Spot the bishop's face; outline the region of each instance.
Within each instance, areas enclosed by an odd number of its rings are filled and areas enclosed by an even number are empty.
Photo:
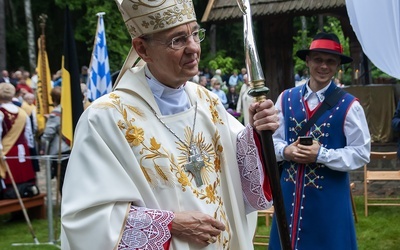
[[[200,58],[201,50],[199,41],[195,42],[197,32],[200,28],[196,21],[186,24],[163,31],[154,34],[144,41],[144,45],[146,53],[145,61],[146,61],[150,71],[160,82],[172,88],[177,88],[184,84],[188,80],[198,73],[198,65]],[[174,45],[172,45],[172,41],[174,41]],[[179,45],[185,45],[182,47]]]
[[[340,57],[337,55],[327,53],[319,52],[310,52],[306,59],[306,64],[309,68],[310,76],[310,87],[313,91],[317,91],[323,88],[329,84],[336,72],[340,64]]]

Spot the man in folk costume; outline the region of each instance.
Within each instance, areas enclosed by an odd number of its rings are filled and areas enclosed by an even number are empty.
[[[279,112],[280,127],[274,133],[274,141],[277,160],[282,162],[282,171],[281,182],[286,212],[292,243],[292,249],[306,250],[315,249],[357,249],[354,221],[352,215],[350,194],[349,171],[359,168],[369,162],[370,146],[370,136],[363,108],[355,97],[337,87],[332,79],[341,64],[350,63],[352,59],[342,54],[342,47],[336,35],[327,33],[319,33],[314,38],[308,50],[299,50],[296,55],[305,61],[310,73],[310,78],[305,84],[285,91],[279,96],[275,106]],[[272,226],[269,249],[281,249],[275,219]],[[312,136],[313,140],[312,145],[302,145],[298,138],[305,135]]]
[[[228,249],[235,250],[252,249],[253,231],[249,229],[246,214],[256,210],[269,208],[272,204],[268,180],[264,174],[260,156],[259,130],[274,130],[278,127],[276,111],[271,100],[249,106],[250,123],[245,127],[226,111],[216,95],[200,85],[187,81],[197,74],[200,55],[200,42],[205,38],[205,30],[199,27],[191,0],[134,1],[116,0],[117,4],[132,38],[133,47],[122,69],[114,91],[94,101],[82,115],[77,127],[63,189],[62,210],[62,249],[173,249],[177,250],[198,249]],[[143,62],[142,66],[130,68],[139,56]]]
[[[10,168],[11,173],[16,184],[28,182],[35,183],[35,173],[30,159],[26,159],[30,156],[28,144],[28,140],[32,138],[30,136],[31,131],[29,118],[25,111],[11,102],[15,94],[15,87],[10,83],[0,83],[0,124],[1,122],[0,130],[1,142],[0,146],[1,152],[1,157],[5,156],[10,158],[6,160]],[[6,172],[5,162],[2,159],[0,169],[1,181],[0,185],[6,185],[5,193],[9,189],[13,189],[11,178],[9,173]]]

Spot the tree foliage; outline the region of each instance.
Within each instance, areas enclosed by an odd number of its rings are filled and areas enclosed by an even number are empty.
[[[131,39],[119,12],[116,3],[112,1],[88,0],[84,1],[78,0],[31,0],[32,13],[35,29],[34,33],[37,40],[42,32],[37,19],[42,13],[48,16],[45,33],[46,37],[46,47],[49,59],[51,72],[55,72],[61,68],[61,58],[63,50],[64,24],[64,10],[67,4],[70,8],[78,54],[79,66],[89,65],[95,37],[97,22],[96,12],[106,12],[104,18],[110,66],[112,72],[120,69],[131,46]],[[216,23],[216,37],[217,55],[212,54],[210,50],[210,41],[208,35],[202,45],[202,55],[199,68],[207,67],[213,70],[219,68],[223,70],[225,74],[230,74],[234,69],[238,70],[244,66],[243,31],[243,24],[241,20],[234,20],[227,23]],[[6,57],[8,69],[15,70],[22,66],[29,70],[26,23],[24,11],[23,1],[5,0],[4,8],[6,24],[6,43],[7,53]],[[318,16],[307,16],[307,30],[302,31],[300,17],[294,18],[294,28],[295,32],[293,53],[309,45],[313,37],[318,31]],[[336,33],[344,46],[345,53],[349,55],[349,46],[343,35],[339,21],[333,17],[324,17],[325,31]],[[193,0],[198,20],[200,21],[207,5],[208,1],[200,0]],[[293,54],[295,72],[306,68],[305,63]],[[259,34],[258,26],[264,24],[255,20],[254,25],[256,39]],[[206,30],[210,32],[211,23],[200,23]],[[262,52],[262,41],[256,41],[261,56]],[[352,69],[344,69],[348,72],[343,76],[350,78]],[[374,69],[373,76],[381,74],[380,70]],[[303,31],[307,34],[307,41],[302,40]],[[262,64],[264,59],[260,57]]]
[[[120,69],[131,46],[131,39],[119,12],[116,3],[112,1],[88,0],[84,1],[78,0],[37,0],[32,2],[32,13],[35,26],[35,38],[39,37],[41,33],[38,18],[42,13],[48,16],[45,32],[46,38],[46,47],[49,59],[51,72],[55,72],[61,68],[61,58],[63,50],[64,20],[64,10],[68,4],[73,23],[79,62],[79,66],[89,65],[94,42],[97,23],[97,12],[106,12],[104,18],[109,59],[111,71],[115,71]],[[202,42],[202,58],[200,62],[200,68],[208,67],[212,69],[216,67],[223,69],[226,73],[230,73],[234,69],[238,70],[244,66],[243,35],[243,23],[239,20],[228,24],[217,24],[217,51],[217,55],[211,55],[209,38]],[[8,69],[15,70],[20,67],[29,68],[26,40],[26,27],[23,7],[23,3],[19,1],[9,1],[13,5],[6,8],[7,55]],[[207,5],[207,1],[199,0],[193,0],[198,20],[200,21]],[[206,30],[210,30],[211,23],[200,23]]]
[[[228,74],[228,75],[232,74],[233,70],[237,70],[239,66],[239,64],[238,60],[226,55],[227,54],[225,50],[219,50],[216,55],[211,58],[208,62],[208,67],[212,69],[219,69],[222,71],[222,75]]]
[[[35,27],[35,35],[36,39],[40,36],[41,32],[38,20],[39,15],[44,14],[48,16],[45,33],[46,37],[46,48],[49,59],[51,72],[56,72],[61,66],[61,58],[63,49],[64,25],[64,10],[68,4],[70,11],[75,35],[79,64],[80,66],[89,65],[93,48],[97,24],[97,18],[96,13],[101,12],[105,12],[104,20],[106,32],[106,38],[109,56],[109,62],[111,71],[119,70],[123,63],[131,46],[131,38],[122,19],[115,1],[88,0],[84,1],[78,0],[36,0],[32,2],[32,14]],[[7,63],[9,70],[15,70],[21,67],[29,70],[28,54],[27,50],[26,37],[27,36],[25,19],[23,1],[14,1],[8,0],[5,5],[6,27]],[[193,0],[199,20],[208,2],[199,0]]]
[[[76,42],[80,44],[80,51],[87,57],[83,58],[80,58],[81,65],[88,65],[90,62],[90,57],[93,48],[98,18],[96,14],[100,12],[105,12],[104,19],[106,34],[106,38],[109,57],[110,70],[115,71],[120,69],[131,46],[131,39],[119,12],[116,3],[112,1],[86,0],[87,1],[73,0],[66,1],[60,0],[56,0],[56,4],[62,9],[64,9],[67,3],[72,12],[76,15],[82,18],[76,18],[74,29]]]

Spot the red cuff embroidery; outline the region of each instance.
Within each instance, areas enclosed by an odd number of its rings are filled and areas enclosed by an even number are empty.
[[[130,209],[121,240],[118,245],[118,249],[121,250],[157,249],[165,249],[164,244],[170,241],[171,237],[169,226],[174,218],[174,213],[170,211],[142,208],[144,207],[138,207],[131,205]]]
[[[172,238],[172,237],[168,239],[168,241],[164,243],[163,248],[164,246],[164,250],[168,250],[169,249]],[[171,231],[172,227],[172,223],[171,221],[168,225],[168,230]]]
[[[261,210],[269,208],[272,204],[271,194],[268,181],[265,175],[258,145],[260,145],[260,141],[255,134],[252,127],[248,125],[238,136],[237,145],[237,156],[244,197],[247,203],[254,209]]]

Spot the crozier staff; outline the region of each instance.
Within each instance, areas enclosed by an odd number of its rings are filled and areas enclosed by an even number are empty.
[[[264,169],[271,185],[271,189],[274,200],[274,215],[276,219],[276,226],[278,229],[281,246],[281,250],[292,250],[290,242],[289,230],[284,208],[283,197],[279,179],[280,175],[274,149],[274,145],[272,137],[273,131],[263,130],[260,134],[261,138],[262,158],[265,164]],[[253,88],[249,90],[248,94],[254,97],[256,102],[262,102],[266,100],[266,96],[269,91],[265,84],[265,80],[261,64],[259,58],[254,37],[252,19],[250,0],[237,0],[238,5],[243,15],[244,26],[243,24],[245,59],[248,76],[248,81],[252,83]]]
[[[62,249],[228,249],[252,249],[253,230],[249,228],[246,214],[259,209],[266,209],[272,204],[268,181],[264,174],[260,158],[258,132],[264,130],[274,131],[278,127],[276,111],[271,101],[252,104],[249,109],[249,124],[245,127],[227,112],[216,95],[199,85],[188,81],[197,73],[200,54],[200,43],[205,37],[205,30],[198,25],[191,0],[146,1],[134,2],[126,0],[117,0],[117,4],[132,38],[132,48],[114,91],[98,99],[84,112],[77,127],[64,184],[62,206]],[[143,66],[131,68],[138,55],[142,59]]]

